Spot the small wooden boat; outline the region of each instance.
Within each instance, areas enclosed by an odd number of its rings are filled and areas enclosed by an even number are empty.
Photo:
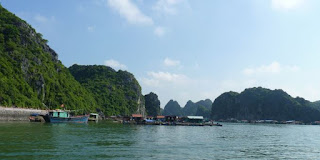
[[[213,123],[212,126],[222,126],[222,124],[217,123]]]
[[[208,122],[205,122],[204,125],[207,126],[222,126],[222,124],[212,122],[212,121]]]
[[[51,123],[87,123],[88,121],[89,115],[73,116],[71,116],[69,111],[63,110],[50,110],[44,117],[45,121]]]
[[[30,122],[44,122],[45,121],[43,117],[44,116],[37,113],[33,113],[31,114],[30,114],[29,118]]]

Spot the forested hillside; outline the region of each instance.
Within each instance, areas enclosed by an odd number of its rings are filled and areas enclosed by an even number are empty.
[[[35,108],[57,108],[63,103],[67,109],[75,109],[87,111],[95,110],[97,106],[95,101],[91,94],[77,82],[66,67],[59,61],[57,53],[47,45],[48,41],[42,38],[41,34],[36,32],[30,25],[5,9],[0,4],[0,89],[0,105],[5,106],[30,107]]]
[[[138,82],[132,74],[126,71],[121,70],[117,71],[109,67],[101,65],[76,65],[76,64],[68,68],[77,81],[81,83],[81,85],[91,92],[93,96],[97,102],[98,106],[103,110],[105,114],[109,115],[129,115],[133,113],[139,113],[144,115],[145,113],[144,97],[141,93],[141,88]]]
[[[309,122],[320,120],[320,111],[316,109],[315,110],[316,104],[315,102],[313,108],[311,102],[299,97],[294,98],[282,90],[272,90],[259,87],[257,88],[251,88],[247,89],[240,93],[232,92],[228,92],[224,93],[217,98],[212,105],[212,110],[211,114],[213,119],[217,120],[222,119],[227,119],[234,118],[240,120],[276,120],[280,121],[289,120],[296,120],[300,121]]]

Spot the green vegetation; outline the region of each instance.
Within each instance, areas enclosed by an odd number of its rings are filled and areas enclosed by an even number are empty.
[[[316,101],[316,102],[311,103],[311,107],[312,107],[320,111],[320,101]]]
[[[210,118],[210,114],[211,110],[212,101],[208,99],[204,100],[202,100],[195,103],[189,100],[185,106],[182,110],[184,116],[203,116],[205,118]]]
[[[212,104],[213,102],[209,99],[204,99],[206,100],[201,100],[196,103],[197,104],[202,106],[211,111]]]
[[[41,34],[36,32],[30,25],[5,9],[0,4],[0,89],[0,105],[5,106],[30,107],[35,108],[46,108],[45,106],[52,109],[64,104],[67,109],[76,109],[86,111],[90,111],[96,109],[96,103],[92,95],[75,80],[68,70],[58,59],[58,55],[47,44],[47,40],[43,39]]]
[[[202,116],[207,119],[211,118],[210,117],[210,111],[212,110],[210,110],[205,107],[201,105],[199,105],[197,109],[197,111],[195,115],[198,116]]]
[[[117,72],[110,68],[105,66],[81,66],[75,65],[70,67],[70,71],[59,61],[57,53],[47,45],[47,40],[43,39],[41,34],[36,32],[30,25],[5,9],[0,6],[0,101],[0,105],[7,106],[11,106],[37,108],[48,108],[53,109],[58,108],[62,103],[67,109],[78,110],[85,112],[90,112],[99,109],[109,115],[127,115],[138,112],[144,113],[144,98],[141,94],[141,88],[132,74],[125,71],[119,71]]]
[[[154,93],[152,92],[144,96],[145,102],[146,111],[149,116],[157,117],[155,116],[160,115],[160,102],[157,95]]]
[[[141,87],[137,81],[131,73],[124,71],[116,71],[109,67],[96,65],[88,66],[73,65],[68,69],[59,61],[57,53],[48,46],[47,40],[43,39],[41,34],[36,32],[30,25],[5,9],[0,4],[0,106],[11,106],[48,109],[53,109],[57,108],[63,103],[67,109],[89,112],[99,109],[108,115],[129,115],[133,113],[139,113],[144,114],[145,110],[145,98],[148,114],[154,116],[164,113],[162,115],[175,115],[179,116],[188,115],[200,115],[205,117],[209,117],[210,109],[212,118],[216,120],[221,119],[227,119],[231,118],[253,120],[265,119],[282,120],[298,120],[306,122],[316,121],[320,119],[320,101],[315,102],[311,102],[299,97],[293,98],[285,92],[281,90],[272,90],[261,88],[253,88],[247,89],[241,93],[231,92],[224,93],[215,100],[213,104],[210,100],[205,100],[194,103],[190,100],[182,110],[177,101],[170,100],[163,110],[160,107],[160,102],[156,94],[150,93],[144,97],[141,93]]]
[[[112,115],[129,115],[133,113],[139,113],[144,114],[145,107],[144,106],[144,98],[141,93],[141,88],[139,84],[132,74],[126,71],[122,71],[120,70],[117,72],[113,69],[109,67],[100,65],[91,65],[86,66],[82,65],[77,65],[75,64],[69,68],[70,71],[75,78],[78,82],[92,93],[99,107],[103,112],[109,116]]]
[[[170,100],[166,105],[164,108],[163,115],[168,116],[174,115],[177,116],[183,116],[182,108],[180,106],[177,101]]]
[[[205,118],[209,119],[211,110],[212,101],[208,99],[204,100],[202,100],[195,103],[190,100],[187,103],[182,109],[178,103],[178,102],[171,100],[168,102],[163,111],[163,115],[167,115],[186,116],[202,116]]]
[[[304,99],[299,97],[293,98],[282,90],[272,90],[259,87],[257,88],[253,88],[247,89],[241,93],[231,92],[224,93],[217,98],[212,105],[212,109],[211,114],[214,120],[234,118],[240,120],[276,120],[280,121],[291,120],[296,120],[300,121],[309,122],[320,120],[320,111],[312,107],[312,103]]]
[[[190,99],[182,109],[183,115],[188,116],[195,116],[198,108],[198,105],[193,102],[192,102]]]

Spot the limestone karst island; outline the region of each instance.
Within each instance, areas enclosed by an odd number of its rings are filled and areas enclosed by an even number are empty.
[[[16,0],[2,0],[0,4],[0,159],[175,159],[319,159],[320,93],[318,70],[319,48],[319,24],[316,20],[319,14],[320,2],[293,0],[230,1],[154,0],[150,1],[136,0],[79,0],[43,2],[39,0],[24,2]]]

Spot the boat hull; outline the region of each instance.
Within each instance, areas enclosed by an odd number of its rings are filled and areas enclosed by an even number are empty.
[[[45,118],[47,122],[54,123],[87,123],[88,121],[89,116],[87,115],[83,116],[78,116],[65,118],[61,117],[53,117],[49,116],[46,118]]]

